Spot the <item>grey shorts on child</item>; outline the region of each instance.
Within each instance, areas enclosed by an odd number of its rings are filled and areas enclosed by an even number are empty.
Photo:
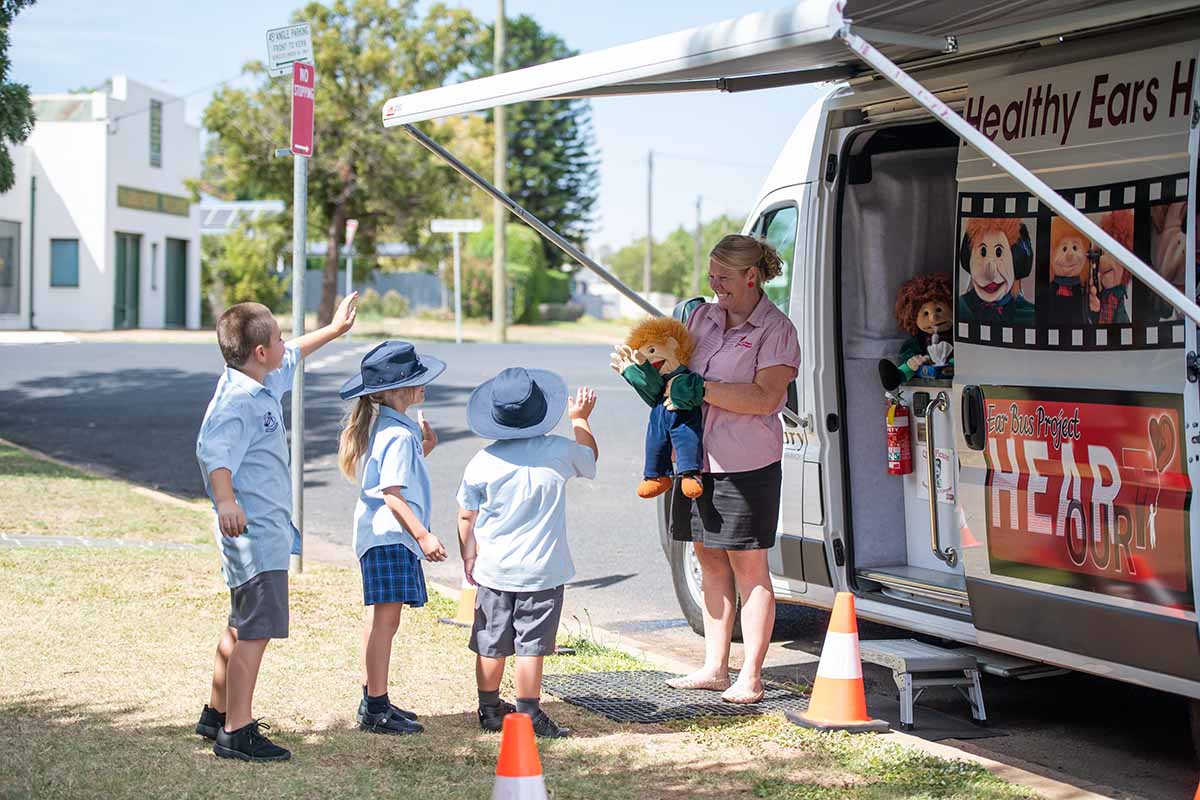
[[[491,658],[502,658],[510,656],[544,656],[553,654],[564,598],[564,586],[533,592],[514,592],[495,590],[479,585],[477,592],[474,621],[469,644],[471,650],[481,656]]]
[[[289,626],[288,587],[288,570],[272,570],[259,573],[245,583],[230,589],[231,611],[228,620],[229,626],[235,629],[239,640],[287,638]]]

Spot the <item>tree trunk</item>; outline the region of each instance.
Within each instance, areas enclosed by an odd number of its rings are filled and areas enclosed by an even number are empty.
[[[331,322],[337,300],[339,259],[342,235],[345,226],[346,212],[344,204],[339,204],[334,208],[327,234],[327,248],[323,273],[321,302],[318,311],[318,326],[325,326]]]

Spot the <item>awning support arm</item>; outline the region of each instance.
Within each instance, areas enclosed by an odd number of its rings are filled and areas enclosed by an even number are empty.
[[[522,221],[534,229],[578,263],[594,272],[649,314],[656,317],[663,316],[662,312],[581,251],[535,216],[520,206],[515,201],[411,124],[400,125],[402,130],[484,192],[500,202]]]
[[[959,115],[883,55],[867,41],[847,27],[839,34],[846,45],[884,77],[913,98],[961,138],[990,159],[1080,232],[1135,275],[1148,287],[1195,323],[1200,325],[1200,307],[1078,210],[1072,204],[979,131],[970,125]]]
[[[931,36],[859,26],[850,24],[852,34],[872,41],[926,50],[937,53],[943,53],[948,54],[957,52],[958,48],[957,36]]]

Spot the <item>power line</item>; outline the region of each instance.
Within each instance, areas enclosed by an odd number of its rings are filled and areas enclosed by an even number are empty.
[[[163,107],[179,102],[199,93],[214,90],[247,76],[243,71],[236,75],[215,83],[198,88],[181,95],[176,96],[169,100],[161,102]],[[149,112],[151,107],[147,106],[142,108],[120,114],[116,116],[103,118],[103,121],[116,122],[126,118]]]

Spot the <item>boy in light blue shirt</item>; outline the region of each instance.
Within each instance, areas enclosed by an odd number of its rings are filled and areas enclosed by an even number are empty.
[[[291,754],[262,735],[259,722],[251,717],[252,695],[263,654],[270,639],[288,637],[288,570],[290,555],[299,535],[291,521],[292,496],[287,436],[283,421],[282,397],[289,390],[300,360],[351,329],[356,318],[355,294],[343,300],[329,325],[284,344],[279,326],[268,308],[258,303],[238,303],[225,311],[217,323],[217,340],[227,366],[219,381],[198,435],[196,450],[206,489],[216,513],[222,572],[230,591],[231,609],[216,655],[209,703],[204,707],[195,732],[213,741],[215,755],[256,762],[286,760]]]
[[[530,715],[536,735],[555,738],[567,736],[571,731],[556,724],[540,707],[543,656],[552,654],[564,600],[564,584],[575,574],[566,537],[566,483],[573,477],[595,478],[598,449],[588,421],[597,399],[593,390],[582,386],[571,399],[560,376],[544,370],[509,368],[473,391],[468,404],[468,423],[473,433],[496,441],[475,455],[466,467],[459,491],[459,541],[466,579],[477,588],[475,618],[469,646],[476,654],[480,725],[484,730],[499,731],[505,715],[515,710]],[[508,656],[516,656],[516,707],[500,700],[499,688]],[[568,406],[575,441],[550,434]]]

